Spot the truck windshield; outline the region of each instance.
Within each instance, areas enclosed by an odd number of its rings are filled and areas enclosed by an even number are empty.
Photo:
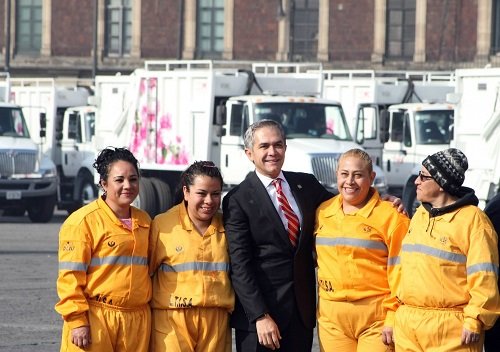
[[[453,132],[454,110],[429,110],[427,111],[421,111],[416,113],[415,121],[416,131],[416,140],[417,144],[449,144],[453,137]]]
[[[0,136],[20,137],[29,138],[29,134],[22,112],[21,108],[5,107],[0,107]]]
[[[280,102],[255,103],[254,113],[256,120],[270,119],[278,122],[282,124],[285,130],[287,138],[327,138],[339,140],[351,141],[352,139],[346,123],[342,108],[338,105],[334,105],[314,103]]]

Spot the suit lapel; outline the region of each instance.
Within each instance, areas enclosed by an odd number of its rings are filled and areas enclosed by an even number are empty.
[[[267,191],[255,172],[254,172],[249,175],[248,179],[251,187],[249,194],[251,201],[253,201],[255,207],[260,208],[266,215],[272,225],[277,231],[279,233],[279,237],[292,249],[292,246],[288,237],[288,234],[275,207],[271,200]]]

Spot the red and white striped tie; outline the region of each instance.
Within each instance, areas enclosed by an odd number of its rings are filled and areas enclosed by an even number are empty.
[[[300,225],[299,219],[291,207],[282,189],[281,184],[281,179],[279,178],[272,181],[272,182],[276,189],[278,204],[279,202],[279,207],[282,211],[286,218],[288,223],[287,228],[288,235],[291,242],[294,247],[297,245],[298,238]]]

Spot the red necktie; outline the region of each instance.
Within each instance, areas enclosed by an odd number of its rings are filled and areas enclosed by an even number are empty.
[[[293,246],[297,245],[298,238],[300,225],[299,219],[291,207],[282,189],[281,184],[281,179],[279,178],[272,181],[272,182],[276,189],[278,204],[279,202],[279,207],[285,216],[287,220],[288,224],[287,230],[289,238]]]

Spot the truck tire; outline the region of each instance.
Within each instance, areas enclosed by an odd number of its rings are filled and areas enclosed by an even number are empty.
[[[402,198],[403,204],[410,218],[411,218],[420,204],[416,197],[416,187],[414,183],[416,177],[412,177],[407,183],[404,188]]]
[[[57,195],[52,195],[39,199],[35,199],[31,201],[27,208],[29,218],[32,222],[37,223],[45,223],[49,222],[52,218],[54,213],[54,209],[57,202]]]
[[[157,213],[162,213],[168,210],[172,205],[172,199],[171,190],[168,184],[157,178],[151,178],[152,185],[153,185],[156,197]]]
[[[144,177],[140,179],[139,194],[135,201],[134,200],[134,205],[141,209],[145,211],[153,218],[157,213],[156,208],[157,210],[155,191],[152,181],[148,178]]]
[[[70,214],[84,205],[88,204],[94,200],[98,197],[98,190],[94,182],[92,175],[85,173],[77,178],[74,190],[74,204],[68,209],[68,213]]]

